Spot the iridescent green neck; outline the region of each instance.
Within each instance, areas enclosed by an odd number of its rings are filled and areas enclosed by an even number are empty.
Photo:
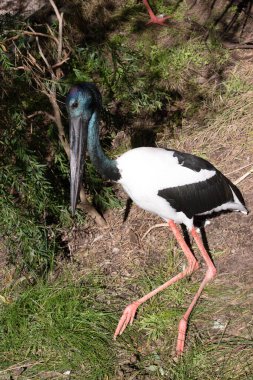
[[[100,144],[99,135],[99,112],[95,110],[89,122],[88,131],[88,139],[87,143],[88,145],[88,152],[91,160],[98,172],[104,177],[117,182],[120,178],[120,174],[117,165],[116,161],[111,159],[105,155]]]

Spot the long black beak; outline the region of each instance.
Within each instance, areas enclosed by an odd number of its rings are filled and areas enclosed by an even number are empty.
[[[71,211],[73,216],[75,213],[76,205],[78,200],[84,169],[84,161],[87,142],[87,127],[82,117],[71,118],[70,122],[70,169],[71,173],[70,184]]]

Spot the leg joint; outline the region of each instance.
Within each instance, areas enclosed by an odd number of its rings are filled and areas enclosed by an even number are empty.
[[[209,267],[206,273],[205,278],[208,281],[210,281],[216,276],[217,270],[214,266],[211,268]]]

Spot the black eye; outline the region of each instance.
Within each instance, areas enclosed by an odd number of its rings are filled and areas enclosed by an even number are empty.
[[[72,104],[71,108],[72,106],[73,109],[78,107],[78,102],[76,101]]]

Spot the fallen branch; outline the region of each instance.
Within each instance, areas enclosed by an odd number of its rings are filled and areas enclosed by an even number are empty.
[[[240,177],[235,181],[234,182],[235,185],[239,184],[241,182],[245,179],[251,174],[253,174],[253,166],[250,170]]]
[[[48,62],[48,61],[45,56],[41,48],[38,37],[36,37],[36,42],[38,47],[39,53],[41,57],[45,63],[48,69],[52,76],[54,76],[54,74],[52,68]]]
[[[83,186],[81,184],[80,193],[80,198],[81,202],[77,205],[77,208],[81,209],[88,214],[91,218],[95,220],[96,224],[102,227],[106,226],[106,222],[104,218],[100,215],[94,207],[94,206],[89,203],[86,196],[85,191]]]
[[[163,227],[168,227],[168,223],[159,223],[161,224],[157,224],[149,228],[142,237],[141,240],[143,240],[153,229]]]
[[[235,44],[227,42],[222,44],[224,45],[223,46],[228,49],[232,50],[239,49],[253,49],[253,44],[236,44],[235,42]]]
[[[237,172],[241,170],[246,168],[247,167],[252,165],[253,163],[252,162],[248,164],[234,170],[230,172],[225,174],[227,176]]]
[[[68,142],[66,136],[62,122],[61,118],[60,111],[56,98],[56,95],[54,89],[51,93],[47,92],[47,95],[52,106],[54,112],[54,118],[58,131],[59,138],[62,145],[69,159],[70,159],[70,147]]]
[[[46,117],[55,122],[55,117],[49,113],[45,111],[35,111],[34,113],[27,116],[28,119],[34,118],[35,116],[40,115],[46,116]]]
[[[51,35],[46,34],[33,31],[29,32],[30,31],[22,31],[22,35],[26,35],[42,37],[53,39],[57,44],[58,42],[58,41],[56,37]],[[16,35],[12,37],[11,37],[5,40],[8,41],[13,41],[18,39],[19,37],[20,39],[20,35]],[[15,31],[16,33],[16,30]]]
[[[1,374],[11,371],[15,371],[24,368],[30,368],[36,365],[43,363],[43,361],[39,361],[31,363],[26,363],[28,362],[24,361],[11,366],[5,369],[0,371],[0,375]]]
[[[59,62],[55,63],[57,64],[52,65],[52,67],[53,69],[59,67],[64,63],[70,59],[68,55],[67,57],[63,59]]]
[[[59,25],[58,30],[58,44],[57,42],[58,48],[58,62],[61,58],[62,50],[62,38],[63,20],[63,13],[59,13],[58,9],[56,5],[53,0],[49,0],[51,5],[53,8],[55,13],[58,20]]]

